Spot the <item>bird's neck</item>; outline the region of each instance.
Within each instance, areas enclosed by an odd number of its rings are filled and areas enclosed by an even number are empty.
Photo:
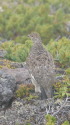
[[[34,42],[32,48],[32,49],[36,49],[40,51],[42,48],[43,50],[43,46],[41,42]]]
[[[35,56],[35,55],[39,54],[38,55],[42,53],[44,48],[43,47],[41,42],[36,42],[38,43],[34,43],[31,49],[30,54]]]

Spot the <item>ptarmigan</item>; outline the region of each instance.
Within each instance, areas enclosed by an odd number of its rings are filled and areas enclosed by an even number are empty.
[[[33,85],[34,83],[35,88],[35,92],[40,92],[42,96],[42,98],[51,98],[52,94],[52,85],[54,82],[55,77],[54,73],[55,75],[54,70],[54,63],[52,55],[47,51],[45,50],[42,44],[42,41],[40,35],[37,33],[32,33],[27,36],[33,41],[33,45],[30,52],[28,57],[27,58],[26,62],[30,72],[32,80]]]

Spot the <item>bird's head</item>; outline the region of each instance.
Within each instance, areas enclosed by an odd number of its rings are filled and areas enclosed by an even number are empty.
[[[33,32],[27,36],[34,42],[41,42],[41,39],[39,33]]]

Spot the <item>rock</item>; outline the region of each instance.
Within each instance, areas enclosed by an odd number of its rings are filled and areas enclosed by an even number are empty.
[[[5,71],[0,70],[0,78],[4,72]]]
[[[16,100],[12,103],[12,107],[6,110],[5,113],[2,111],[0,113],[0,125],[15,125],[19,124],[22,125],[20,124],[27,125],[25,124],[30,123],[32,125],[45,125],[45,121],[46,109],[46,105],[45,107],[46,103],[43,99],[43,101],[40,100],[36,101],[38,100],[34,100],[34,101],[31,105],[31,102],[24,104],[24,101],[22,100],[18,101]]]
[[[68,119],[70,122],[70,109],[68,112]]]
[[[7,51],[0,49],[0,58],[4,58],[7,53]]]
[[[2,66],[2,68],[5,67],[15,69],[15,68],[19,68],[26,67],[26,64],[24,63],[13,62],[9,60],[1,58],[0,61],[0,66]]]
[[[4,73],[3,74],[0,70],[0,75],[1,73],[0,78],[0,108],[5,108],[9,103],[12,98],[13,98],[14,94],[14,93],[16,86],[15,78],[12,76],[8,74]]]
[[[18,86],[18,84],[31,84],[31,80],[30,75],[28,71],[28,69],[27,69],[25,64],[23,64],[23,68],[10,69],[6,67],[3,67],[0,71],[0,108],[6,107],[12,100],[12,99],[14,95],[14,93]],[[19,66],[16,62],[15,64],[16,64],[18,68],[18,65],[20,68],[20,63]]]
[[[5,68],[1,70],[1,71],[11,75],[15,78],[17,84],[22,84],[20,83],[25,84],[31,84],[31,80],[29,72],[27,68],[24,67],[22,68],[11,69],[7,68],[5,70]]]
[[[47,115],[46,109],[48,105],[52,106],[49,104],[53,103],[54,106],[54,104],[53,99],[43,100],[34,99],[30,101],[27,101],[22,99],[18,100],[17,99],[13,101],[11,108],[6,109],[8,110],[2,111],[0,113],[0,125],[18,125],[16,124],[21,125],[21,124],[23,125],[27,125],[25,124],[30,123],[32,125],[46,125],[46,122],[45,115]],[[55,117],[57,118],[56,125],[59,125],[63,123],[65,121],[70,119],[68,119],[69,117],[70,105],[69,107],[67,106],[68,107],[63,107],[60,111],[60,113],[59,111]]]
[[[20,83],[25,84],[27,83],[28,85],[30,83],[31,85],[31,78],[29,72],[27,68],[26,63],[22,63],[12,62],[8,60],[1,59],[0,62],[0,67],[1,65],[0,69],[1,67],[0,74],[1,75],[3,71],[4,74],[4,72],[8,74],[13,76],[13,78],[14,76],[17,84],[22,84]]]
[[[24,63],[20,63],[14,62],[10,62],[10,66],[14,68],[20,68],[24,67]]]
[[[66,121],[70,121],[69,113],[70,111],[70,106],[66,106],[68,107],[63,107],[57,115],[56,118],[57,118],[57,122],[58,124],[56,125],[61,125],[62,123]]]
[[[66,121],[70,121],[70,98],[68,96],[65,101],[65,98],[64,100],[58,99],[56,100],[54,104],[55,108],[55,109],[52,115],[56,117],[57,121],[57,125],[60,125]]]

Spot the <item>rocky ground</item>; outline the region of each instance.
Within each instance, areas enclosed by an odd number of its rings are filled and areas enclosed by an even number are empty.
[[[14,101],[13,100],[12,106],[6,109],[5,109],[0,112],[0,125],[46,125],[46,121],[45,116],[47,114],[48,100],[39,100],[33,99],[29,101],[21,99],[22,100],[18,99]],[[61,110],[58,114],[59,115],[55,115],[57,119],[57,125],[59,125],[66,120],[70,120],[70,106],[66,106],[68,107],[63,107]],[[53,104],[51,103],[50,103],[51,105]],[[53,113],[51,112],[50,112],[51,114]],[[55,107],[57,107],[56,105]]]
[[[46,101],[36,100],[38,101],[34,100],[30,101],[31,102],[26,102],[22,100],[19,101],[15,100],[12,104],[12,106],[8,109],[4,111],[1,111],[0,114],[0,125],[27,125],[27,123],[30,123],[32,125],[45,125],[45,124],[46,120],[45,122],[46,108]]]
[[[31,84],[31,80],[30,75],[28,71],[27,67],[25,63],[17,63],[13,62],[3,59],[4,55],[2,55],[0,59],[0,125],[46,125],[46,122],[45,115],[49,114],[48,113],[56,117],[57,119],[57,125],[62,125],[60,124],[67,120],[70,121],[70,99],[67,104],[65,101],[65,99],[62,103],[61,100],[54,101],[53,99],[45,100],[41,100],[40,98],[36,99],[27,100],[24,99],[14,98],[14,93],[16,90],[19,84]],[[60,74],[61,75],[57,75],[56,80],[62,80],[65,74],[65,73],[64,69],[62,69],[57,66],[56,67],[56,74]],[[4,53],[1,54],[5,54],[5,51]],[[65,105],[63,105],[64,103],[65,103]],[[60,109],[62,110],[59,110]]]

